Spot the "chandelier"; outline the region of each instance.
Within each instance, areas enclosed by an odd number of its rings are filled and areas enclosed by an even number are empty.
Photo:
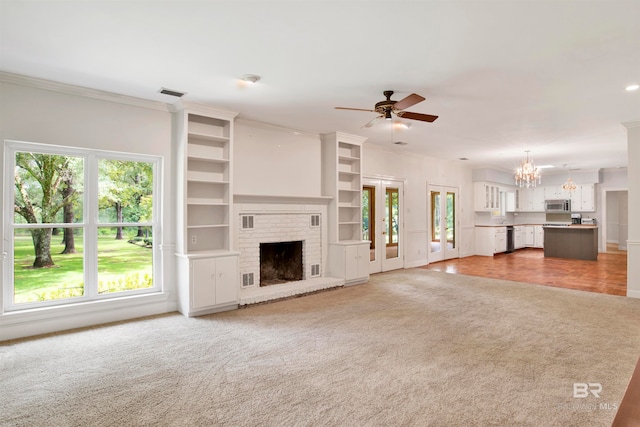
[[[571,177],[571,170],[569,170],[569,176],[566,181],[562,186],[563,191],[568,192],[573,192],[577,187],[575,183],[573,181]]]
[[[520,187],[535,187],[536,185],[541,183],[541,176],[539,170],[535,165],[533,161],[529,156],[529,150],[526,150],[526,158],[522,160],[520,166],[516,169],[515,178],[516,185]]]

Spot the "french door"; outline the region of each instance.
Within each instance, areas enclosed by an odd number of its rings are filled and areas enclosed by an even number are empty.
[[[403,206],[403,182],[395,180],[363,178],[363,240],[370,240],[370,273],[374,273],[403,268],[404,264],[403,248],[404,244],[402,212]]]
[[[459,257],[459,252],[456,225],[457,227],[457,209],[458,189],[454,187],[428,185],[428,221],[429,251],[428,262],[432,262]]]

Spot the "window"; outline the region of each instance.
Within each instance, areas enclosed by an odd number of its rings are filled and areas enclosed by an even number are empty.
[[[159,157],[79,149],[18,142],[7,142],[5,153],[5,201],[5,239],[13,241],[8,248],[8,260],[4,283],[4,306],[7,311],[112,298],[160,291],[160,287],[154,279],[156,267],[158,234],[159,186],[160,161]]]

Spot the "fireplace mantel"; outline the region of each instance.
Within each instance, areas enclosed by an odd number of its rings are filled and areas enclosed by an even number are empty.
[[[293,195],[268,195],[246,194],[234,194],[233,199],[235,203],[257,203],[280,204],[312,204],[327,205],[334,198],[331,196],[315,196]]]

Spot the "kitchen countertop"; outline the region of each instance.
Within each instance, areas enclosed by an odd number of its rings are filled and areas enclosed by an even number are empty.
[[[518,226],[542,226],[546,228],[598,228],[598,224],[573,224],[565,226],[547,226],[543,223],[524,223],[522,224],[476,224],[475,227],[495,227]]]

